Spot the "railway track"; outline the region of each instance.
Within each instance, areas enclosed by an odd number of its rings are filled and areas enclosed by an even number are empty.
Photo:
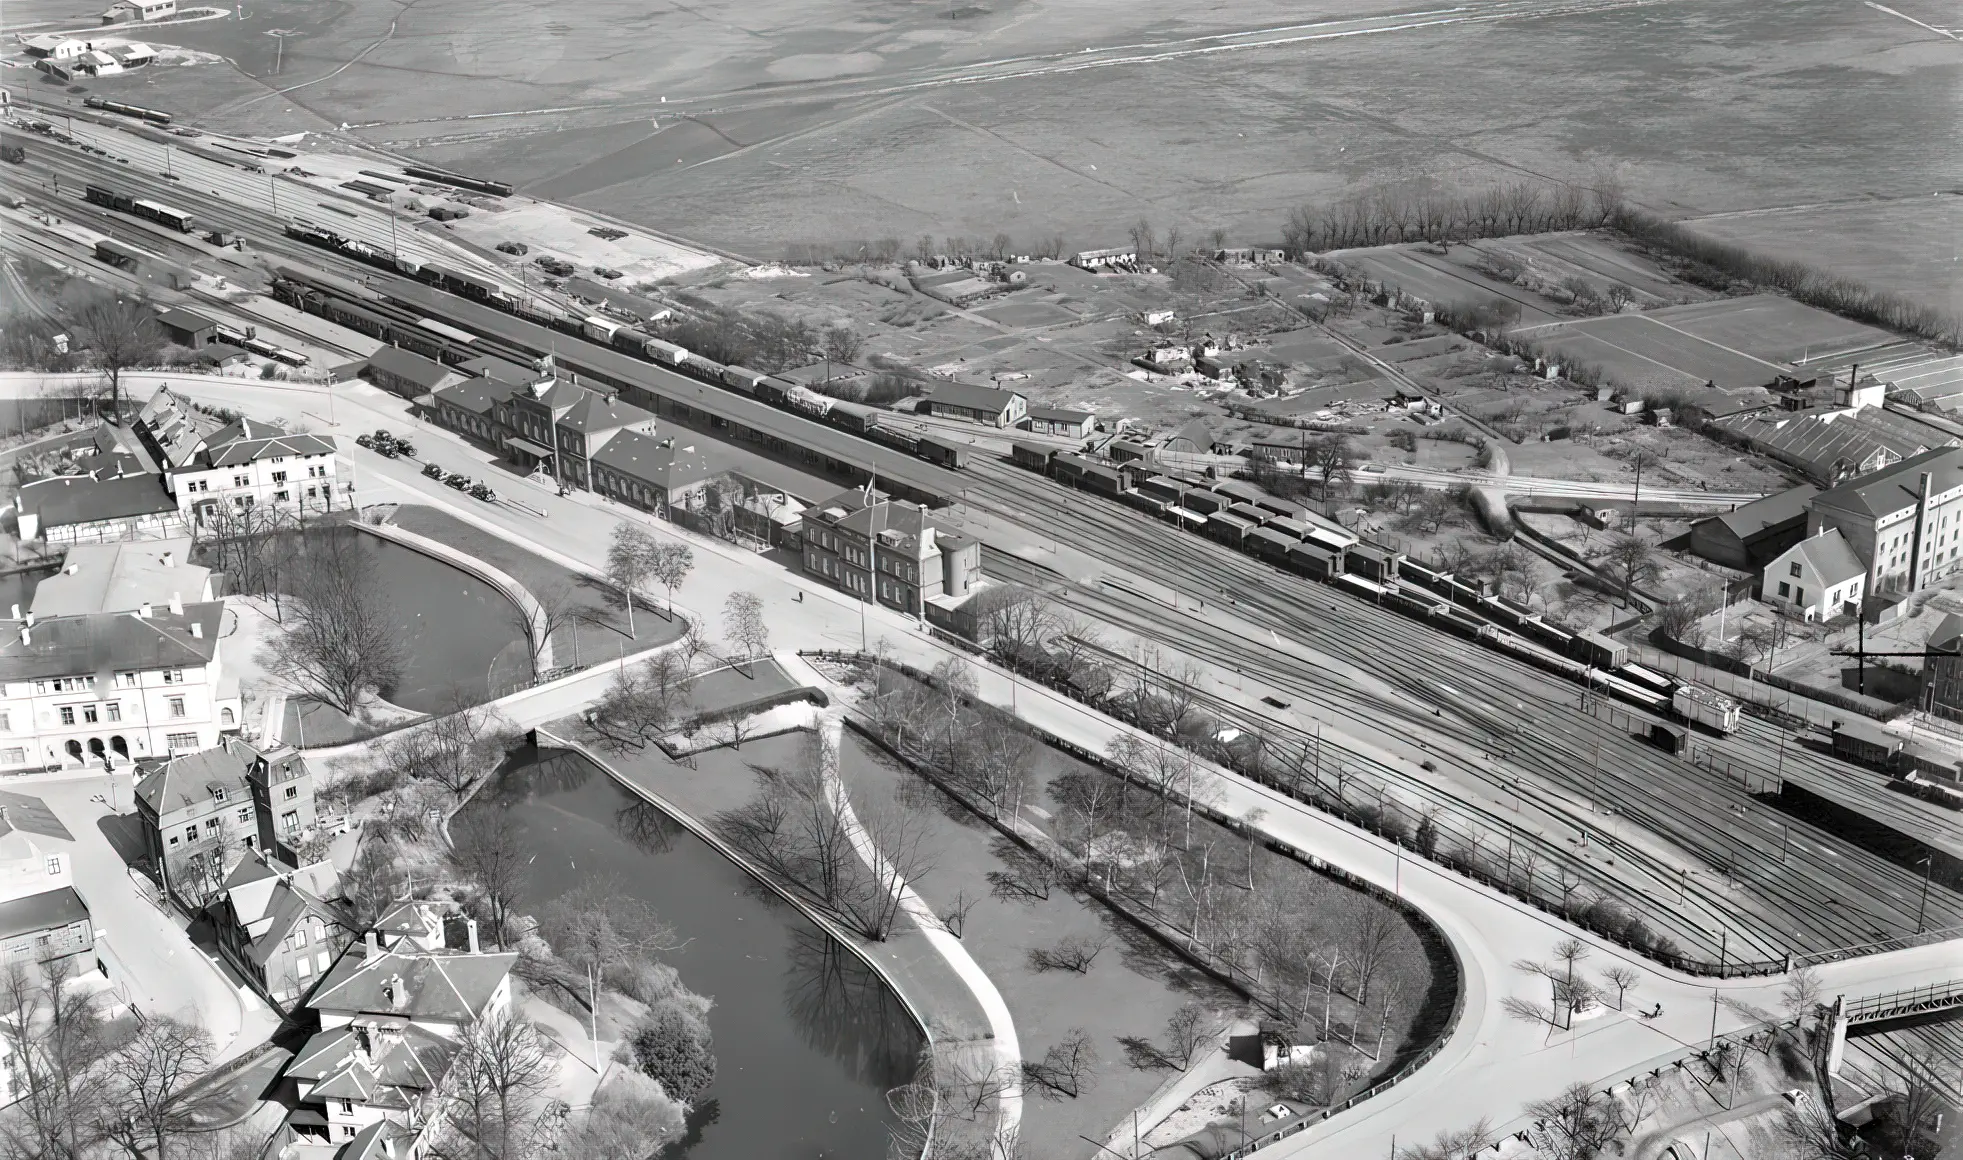
[[[1220,665],[1247,669],[1332,708],[1356,728],[1435,736],[1507,754],[1503,763],[1586,799],[1613,802],[1623,818],[1704,865],[1699,907],[1683,921],[1740,957],[1774,958],[1790,950],[1820,950],[1913,931],[1922,882],[1916,871],[1772,808],[1738,785],[1662,752],[1579,710],[1577,688],[1507,658],[1146,518],[1098,496],[1070,495],[1053,483],[999,464],[976,462],[968,500],[1146,576],[1182,576],[1217,600],[1227,591],[1235,614],[1346,666],[1371,674],[1404,695],[1393,699],[1358,691],[1346,678],[1279,647],[1187,617],[1168,617],[1165,606],[1109,587],[1093,595],[1058,576],[1041,577],[1070,604]],[[1756,723],[1720,748],[1769,769],[1776,732]],[[1930,890],[1926,926],[1963,922],[1963,898],[1939,885]],[[1457,775],[1492,784],[1489,771],[1454,762]],[[1445,673],[1457,697],[1440,688]],[[1644,899],[1652,909],[1672,900]]]

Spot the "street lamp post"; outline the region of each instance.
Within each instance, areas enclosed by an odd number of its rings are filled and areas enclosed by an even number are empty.
[[[1926,906],[1932,868],[1933,853],[1925,856],[1920,862],[1925,872],[1918,907],[1916,930],[1917,935],[1923,933],[1925,929]]]

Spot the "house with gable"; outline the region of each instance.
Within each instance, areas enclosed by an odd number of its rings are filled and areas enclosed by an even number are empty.
[[[233,871],[248,852],[264,853],[290,864],[297,860],[293,850],[305,837],[313,812],[313,778],[302,756],[287,748],[263,752],[238,737],[228,737],[217,747],[137,762],[136,800],[148,857],[165,889],[196,910],[226,892]]]
[[[465,1030],[478,1021],[508,1014],[513,1004],[511,973],[517,954],[482,952],[472,923],[467,950],[422,950],[404,942],[390,950],[373,930],[343,953],[305,1002],[321,1026],[287,1065],[284,1074],[295,1086],[297,1102],[279,1136],[292,1143],[348,1147],[363,1139],[394,1140],[401,1157],[414,1157],[440,1115],[439,1090],[458,1053]]]
[[[353,939],[354,918],[338,899],[338,878],[331,864],[324,862],[296,869],[256,848],[248,849],[224,883],[222,895],[208,907],[222,957],[283,1013],[292,1011]]]

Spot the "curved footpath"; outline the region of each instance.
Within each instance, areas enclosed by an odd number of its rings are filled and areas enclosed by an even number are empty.
[[[993,1069],[1002,1082],[997,1102],[997,1141],[1014,1141],[1019,1133],[1023,1098],[1022,1059],[1012,1016],[1000,992],[958,938],[947,931],[934,911],[903,878],[895,877],[903,910],[938,954],[945,959],[975,996],[988,1020],[992,1034],[995,1059]],[[858,819],[840,777],[837,762],[842,743],[843,716],[836,710],[822,714],[817,725],[829,742],[830,759],[822,770],[828,795],[858,856],[883,880],[893,873]]]

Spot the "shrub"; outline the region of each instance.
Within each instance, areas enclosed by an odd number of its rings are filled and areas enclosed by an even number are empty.
[[[659,1082],[670,1098],[691,1105],[714,1080],[717,1068],[709,1025],[678,1004],[665,1003],[652,1008],[628,1034],[627,1043],[634,1065],[645,1074]]]

